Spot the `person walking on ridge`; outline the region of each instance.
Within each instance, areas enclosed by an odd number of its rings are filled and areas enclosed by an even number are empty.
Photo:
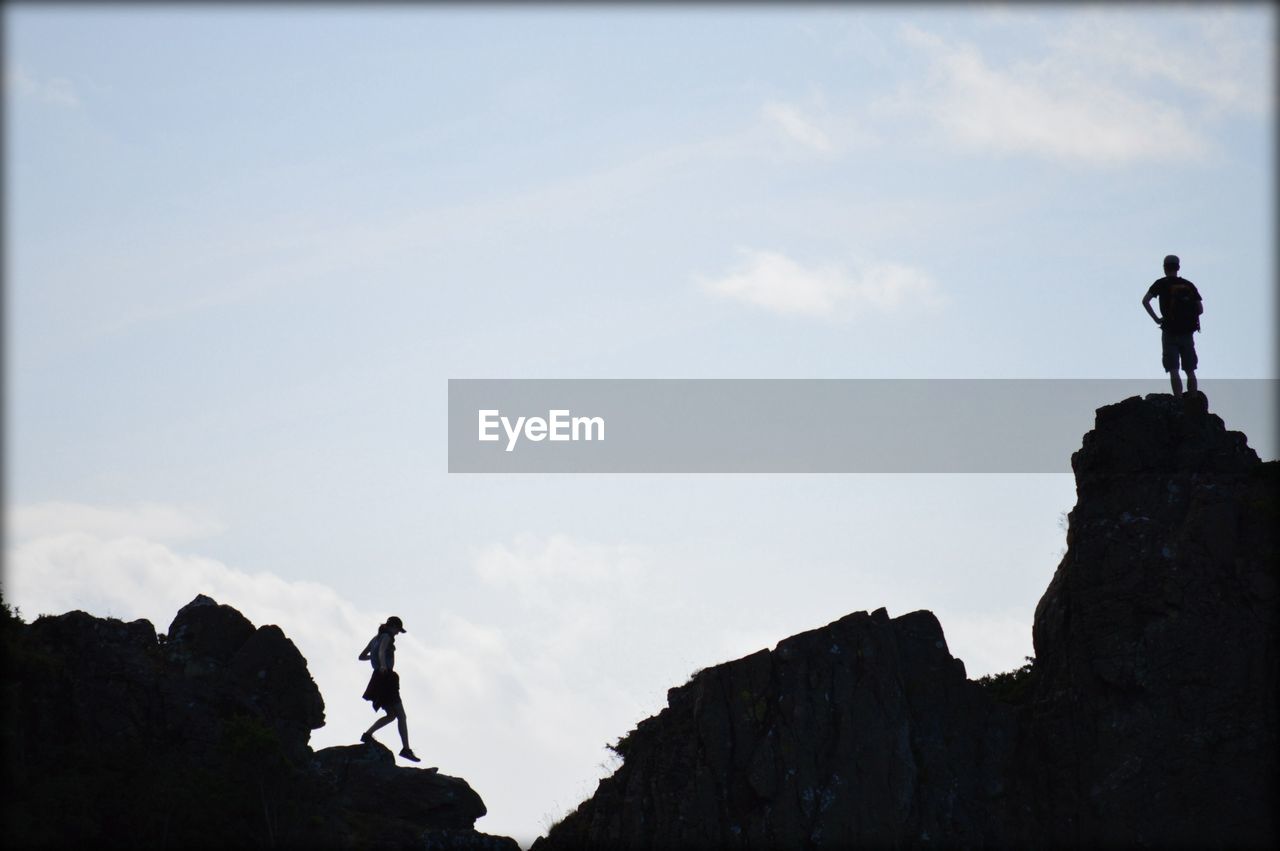
[[[1199,365],[1192,334],[1200,329],[1199,317],[1203,311],[1201,295],[1192,282],[1178,276],[1180,261],[1176,255],[1167,255],[1163,262],[1165,276],[1152,283],[1141,302],[1145,310],[1162,330],[1162,366],[1170,375],[1171,387],[1175,397],[1181,396],[1183,391],[1179,366],[1187,373],[1187,393],[1197,392],[1195,369]],[[1158,298],[1160,317],[1152,309],[1150,303],[1153,298]]]
[[[399,617],[393,616],[380,626],[377,634],[366,646],[357,658],[370,661],[373,666],[373,672],[362,698],[371,702],[375,712],[385,707],[387,714],[376,721],[360,738],[363,743],[374,744],[373,733],[394,721],[398,721],[398,730],[402,744],[399,756],[413,762],[421,761],[410,748],[406,716],[400,694],[398,673],[394,670],[395,636],[406,631]],[[426,771],[437,771],[434,766]]]

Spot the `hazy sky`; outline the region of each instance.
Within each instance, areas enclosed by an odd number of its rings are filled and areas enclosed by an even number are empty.
[[[1138,302],[1170,251],[1205,295],[1200,380],[1274,377],[1274,15],[1269,6],[924,6],[345,7],[5,6],[6,594],[29,616],[74,608],[167,626],[177,608],[201,592],[281,627],[300,646],[325,697],[329,722],[312,744],[352,743],[375,716],[359,697],[369,669],[354,656],[389,613],[408,625],[397,655],[415,750],[446,773],[466,777],[490,807],[478,828],[528,841],[593,790],[609,761],[603,747],[655,710],[693,672],[858,610],[934,610],[971,675],[1012,668],[1031,652],[1031,614],[1063,550],[1061,516],[1075,501],[1070,476],[451,476],[446,473],[446,379],[473,377],[669,377],[1150,378],[1160,383],[1159,335]]]

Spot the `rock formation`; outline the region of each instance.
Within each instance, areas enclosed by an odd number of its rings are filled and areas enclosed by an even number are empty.
[[[701,671],[687,685],[668,691],[668,708],[644,722],[614,747],[625,758],[622,767],[536,847],[805,847],[828,844],[889,845],[942,839],[974,845],[989,844],[1002,836],[1014,732],[1011,709],[987,698],[981,687],[967,680],[962,663],[948,654],[940,625],[926,610],[891,619],[882,610],[852,614],[824,627],[783,640],[773,649]]]
[[[890,619],[884,611],[853,614],[742,659],[708,668],[668,694],[668,706],[614,745],[625,762],[587,801],[535,843],[535,851],[571,848],[812,847],[938,845],[1272,845],[1278,834],[1271,807],[1276,791],[1277,581],[1278,463],[1262,464],[1239,432],[1229,432],[1199,397],[1150,396],[1103,407],[1073,461],[1079,501],[1070,515],[1067,552],[1034,614],[1035,661],[1024,697],[1010,704],[965,676],[963,664],[949,654],[938,620],[924,610]]]
[[[4,815],[6,845],[314,847],[517,849],[513,840],[476,833],[473,823],[487,812],[482,801],[463,779],[396,766],[390,751],[377,744],[310,750],[309,733],[324,724],[324,703],[299,651],[277,626],[254,627],[239,611],[200,595],[177,613],[166,636],[158,636],[149,622],[98,618],[79,611],[39,618],[30,625],[6,617],[3,639],[6,659],[4,733],[6,784]]]
[[[1030,790],[1031,823],[1040,834],[1083,845],[1106,843],[1240,847],[1276,837],[1271,805],[1276,793],[1277,596],[1280,463],[1262,464],[1241,433],[1226,431],[1220,418],[1205,411],[1203,395],[1190,396],[1185,406],[1170,396],[1152,396],[1104,407],[1072,460],[1079,499],[1069,518],[1068,550],[1035,612],[1034,631],[1038,677],[1025,720],[1021,775]]]

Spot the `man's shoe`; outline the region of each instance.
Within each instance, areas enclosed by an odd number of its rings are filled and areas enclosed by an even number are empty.
[[[405,747],[398,753],[401,757],[413,762],[420,762],[420,758],[416,756],[411,749]]]

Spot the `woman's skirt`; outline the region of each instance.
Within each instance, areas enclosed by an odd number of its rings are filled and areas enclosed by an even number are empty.
[[[380,671],[374,670],[362,698],[371,701],[374,710],[378,711],[385,707],[390,708],[400,703],[399,680],[398,674],[394,671]]]

